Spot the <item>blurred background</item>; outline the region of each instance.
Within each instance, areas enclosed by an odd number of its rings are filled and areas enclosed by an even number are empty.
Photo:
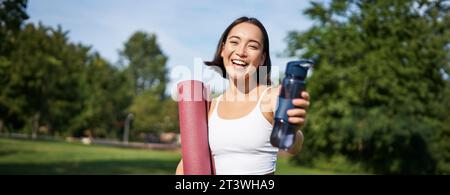
[[[303,150],[293,157],[280,152],[276,174],[450,174],[450,2],[437,0],[359,1],[330,0],[326,1],[303,1],[297,0],[275,1],[218,1],[202,0],[187,3],[175,0],[157,1],[82,0],[78,1],[54,1],[0,0],[0,174],[173,174],[180,157],[177,103],[170,97],[172,88],[186,76],[173,73],[180,69],[195,73],[195,59],[211,60],[221,34],[232,21],[241,16],[257,17],[269,32],[271,56],[276,71],[272,72],[272,80],[279,81],[287,61],[307,57],[316,62],[306,84],[312,99],[306,124],[302,130],[305,136]],[[227,86],[216,72],[204,79],[213,86],[216,95]]]

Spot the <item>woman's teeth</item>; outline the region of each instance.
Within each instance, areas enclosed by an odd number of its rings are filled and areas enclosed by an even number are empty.
[[[242,66],[246,66],[247,65],[244,61],[238,60],[232,60],[232,63],[238,65]]]

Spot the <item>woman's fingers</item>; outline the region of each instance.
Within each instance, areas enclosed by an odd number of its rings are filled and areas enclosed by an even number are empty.
[[[287,111],[287,115],[290,117],[304,117],[306,115],[306,111],[304,109],[298,108],[293,108],[295,109],[290,109]]]
[[[309,101],[304,99],[298,98],[294,99],[293,98],[292,102],[294,106],[299,107],[306,109],[308,108],[310,103],[309,102]]]
[[[309,92],[308,94],[305,90],[301,93],[301,97],[303,98],[297,98],[292,100],[292,104],[298,108],[289,109],[287,112],[288,118],[288,122],[294,124],[302,126],[304,125],[307,112],[306,111],[307,108],[309,108]]]
[[[305,122],[306,112],[304,109],[299,108],[295,108],[287,111],[288,119],[288,121],[289,123],[298,125],[303,126]]]
[[[305,122],[304,118],[298,117],[289,117],[288,120],[289,123],[298,125],[303,126],[304,124],[304,120]]]
[[[309,93],[305,91],[302,91],[301,93],[301,97],[306,100],[309,101],[309,97],[310,99],[309,94]]]
[[[290,123],[297,125],[303,126],[305,123],[306,112],[305,109],[297,108],[292,108],[294,109],[289,109],[287,112],[289,124]]]

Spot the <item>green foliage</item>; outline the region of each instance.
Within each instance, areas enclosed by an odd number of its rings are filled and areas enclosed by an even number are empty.
[[[81,101],[81,83],[79,79],[83,73],[83,68],[89,48],[79,45],[69,44],[67,36],[60,28],[56,30],[40,25],[36,27],[32,24],[28,24],[19,32],[15,46],[9,57],[11,63],[7,70],[7,76],[4,83],[2,93],[2,104],[10,106],[9,112],[13,115],[18,115],[26,123],[36,120],[41,122],[46,125],[49,129],[57,131],[68,128],[71,124],[71,119],[74,113],[78,113],[82,108],[77,102]]]
[[[14,44],[17,39],[16,36],[21,27],[24,20],[28,19],[28,16],[25,11],[26,7],[27,0],[4,0],[0,2],[0,87],[1,87],[5,86],[10,76],[9,72],[12,66],[12,64],[8,57],[10,53],[14,48]],[[0,133],[4,127],[4,120],[15,121],[14,125],[20,123],[20,116],[16,115],[18,107],[17,105],[7,105],[7,99],[9,99],[2,89],[0,88]],[[18,126],[6,125],[6,128],[14,128]]]
[[[449,73],[450,67],[450,18],[449,5],[439,2],[405,0],[395,1],[345,1],[335,0],[326,5],[314,3],[304,12],[318,23],[306,32],[290,32],[288,36],[288,53],[292,56],[315,59],[316,63],[312,77],[307,81],[312,103],[308,117],[307,125],[304,130],[305,138],[304,150],[297,158],[300,162],[311,163],[318,158],[332,158],[337,155],[343,155],[350,161],[363,163],[367,170],[380,173],[424,174],[435,173],[449,173],[449,115],[448,96],[443,93],[450,83],[443,79],[442,72]]]
[[[178,131],[176,105],[174,101],[169,101],[165,95],[165,90],[168,79],[165,65],[167,58],[162,52],[156,42],[156,35],[148,35],[142,32],[136,32],[125,45],[121,56],[129,62],[126,69],[118,69],[105,60],[97,52],[91,52],[90,47],[70,42],[66,33],[60,26],[56,29],[40,24],[36,25],[32,24],[22,25],[23,21],[28,18],[25,10],[27,1],[21,0],[7,0],[0,3],[0,39],[4,40],[1,45],[0,66],[0,130],[15,131],[19,129],[36,134],[39,129],[42,133],[58,135],[87,136],[117,138],[122,136],[127,111],[136,112],[137,120],[135,126],[141,131]]]
[[[85,73],[81,79],[85,81],[82,87],[82,92],[84,97],[82,113],[74,119],[76,125],[69,129],[75,135],[81,135],[97,137],[118,137],[123,128],[123,123],[126,117],[126,109],[131,103],[133,95],[131,81],[124,72],[119,70],[111,65],[97,54],[93,54],[89,59],[85,69]]]
[[[165,93],[166,83],[168,82],[166,66],[167,58],[162,52],[157,43],[157,39],[156,35],[143,32],[135,32],[125,44],[122,52],[121,50],[121,56],[128,61],[128,70],[132,77],[134,84],[135,93],[138,95],[145,90],[152,90],[156,94],[163,98]]]
[[[152,132],[156,133],[167,132],[178,132],[178,115],[177,102],[176,102],[169,98],[168,99],[160,100],[158,96],[151,91],[147,90],[142,93],[134,99],[132,104],[129,109],[129,112],[133,113],[135,116],[133,125],[133,129],[139,132]]]
[[[138,132],[148,132],[159,133],[169,131],[178,131],[178,116],[176,102],[174,102],[165,95],[165,91],[168,80],[166,65],[167,58],[162,52],[157,43],[157,39],[156,35],[143,32],[135,32],[125,44],[121,56],[129,63],[125,71],[129,74],[132,81],[135,94],[133,101],[128,110],[135,115],[133,123],[133,128]]]
[[[19,30],[24,20],[28,19],[28,16],[25,11],[27,3],[27,0],[2,0],[0,3],[0,58],[7,54],[8,52],[12,50],[13,45],[16,39],[14,36]]]
[[[110,137],[117,137],[118,132],[123,128],[124,112],[131,102],[133,93],[130,80],[125,73],[116,69],[97,54],[90,54],[90,48],[79,44],[69,43],[67,36],[67,32],[63,32],[61,28],[53,29],[40,24],[36,26],[28,23],[17,35],[18,40],[6,61],[0,61],[2,80],[2,89],[0,98],[1,118],[10,129],[24,128],[29,130],[44,127],[46,133],[53,134],[83,136]]]

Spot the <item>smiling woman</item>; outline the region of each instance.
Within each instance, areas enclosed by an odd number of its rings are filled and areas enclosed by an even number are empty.
[[[220,39],[213,61],[204,64],[219,67],[222,77],[228,79],[230,87],[221,95],[213,100],[208,115],[208,137],[215,168],[215,174],[243,174],[256,175],[271,174],[275,173],[278,149],[270,144],[270,137],[274,122],[273,118],[280,87],[271,87],[270,75],[271,65],[268,34],[263,25],[256,18],[240,17],[226,28]],[[301,127],[304,123],[306,115],[305,109],[309,106],[308,93],[303,92],[302,98],[293,99],[293,105],[297,107],[288,111],[289,122]],[[298,131],[295,138],[295,142],[288,152],[294,154],[300,150],[303,142],[302,132]],[[183,164],[180,161],[176,174],[183,174]]]

